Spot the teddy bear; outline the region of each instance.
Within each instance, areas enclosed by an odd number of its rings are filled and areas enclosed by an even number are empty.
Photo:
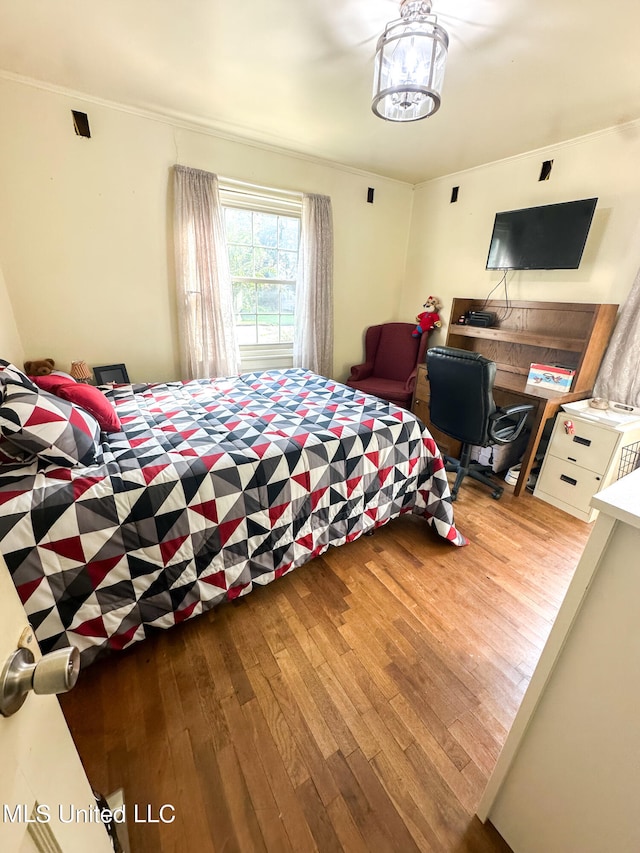
[[[424,332],[429,331],[435,328],[440,328],[442,324],[438,312],[442,305],[441,301],[433,296],[428,296],[423,308],[427,309],[416,317],[417,324],[416,329],[412,332],[413,337],[420,337]]]
[[[51,374],[55,367],[55,361],[51,358],[39,359],[41,360],[26,361],[24,364],[24,370],[27,375],[32,376],[43,376]]]

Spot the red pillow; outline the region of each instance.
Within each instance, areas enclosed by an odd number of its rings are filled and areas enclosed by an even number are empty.
[[[121,430],[121,422],[112,404],[99,389],[94,386],[82,383],[71,382],[66,384],[58,385],[53,392],[58,396],[81,407],[92,415],[97,420],[101,430],[105,432],[117,432]]]
[[[37,376],[30,376],[31,381],[35,383],[38,387],[50,393],[56,393],[55,389],[60,385],[69,384],[77,384],[73,378],[60,374],[52,373],[47,375]]]

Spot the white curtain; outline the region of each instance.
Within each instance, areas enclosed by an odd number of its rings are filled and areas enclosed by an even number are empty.
[[[601,365],[594,388],[594,396],[633,406],[640,406],[640,271],[639,271],[628,297],[618,317],[615,329]]]
[[[174,166],[174,234],[181,362],[183,379],[205,378],[239,373],[240,363],[232,307],[232,290],[224,228],[223,212],[219,200],[217,175],[211,173],[182,166]]]
[[[319,374],[331,377],[333,369],[333,230],[331,201],[329,197],[321,195],[305,194],[303,198],[301,236],[296,294],[296,315],[293,360],[294,366],[309,369]]]

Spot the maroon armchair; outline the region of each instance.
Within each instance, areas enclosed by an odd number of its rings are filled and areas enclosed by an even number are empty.
[[[372,326],[367,329],[365,336],[365,362],[351,368],[351,373],[346,384],[351,387],[379,397],[404,408],[409,408],[415,384],[417,367],[424,362],[428,339],[428,332],[424,332],[421,337],[411,337],[416,324],[395,322]]]

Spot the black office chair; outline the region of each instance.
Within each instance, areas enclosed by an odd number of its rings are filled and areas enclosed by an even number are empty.
[[[433,347],[427,351],[427,370],[430,388],[430,421],[437,429],[462,442],[460,459],[444,456],[447,471],[455,471],[457,475],[451,494],[452,500],[456,499],[462,481],[466,475],[493,488],[492,497],[499,500],[503,492],[503,487],[490,477],[491,466],[470,460],[472,446],[504,445],[517,439],[524,428],[528,413],[535,407],[530,404],[517,405],[498,409],[492,396],[497,364],[477,353],[450,347]]]

